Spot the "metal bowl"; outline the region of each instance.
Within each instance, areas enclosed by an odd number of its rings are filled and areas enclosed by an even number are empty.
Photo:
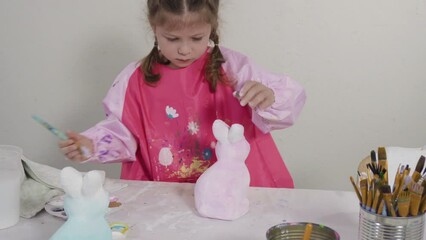
[[[305,222],[297,222],[295,223],[284,223],[276,225],[268,229],[266,236],[267,240],[289,240],[293,239],[298,240],[303,239],[303,237],[307,223]],[[311,240],[340,240],[340,237],[338,233],[332,229],[326,226],[318,224],[312,223],[312,227]]]

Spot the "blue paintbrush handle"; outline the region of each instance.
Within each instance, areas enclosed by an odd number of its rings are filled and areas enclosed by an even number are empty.
[[[52,125],[45,121],[43,119],[36,115],[33,115],[32,118],[37,122],[47,129],[62,140],[67,140],[68,138],[68,136],[63,132],[52,126]]]

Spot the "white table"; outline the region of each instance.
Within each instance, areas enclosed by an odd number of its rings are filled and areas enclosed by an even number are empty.
[[[295,189],[251,188],[249,192],[250,210],[246,215],[234,221],[226,221],[204,218],[198,215],[194,206],[193,190],[194,184],[134,181],[128,181],[116,180],[128,183],[128,187],[114,193],[123,204],[118,211],[110,213],[107,217],[108,222],[126,222],[130,228],[126,239],[149,240],[175,239],[184,240],[194,239],[199,240],[250,240],[265,240],[268,227],[284,222],[311,222],[325,225],[337,231],[343,240],[357,239],[358,229],[358,200],[354,192]],[[30,220],[21,218],[18,224],[8,229],[0,230],[0,239],[8,240],[23,239],[46,240],[65,222],[61,219],[50,215],[43,211]]]

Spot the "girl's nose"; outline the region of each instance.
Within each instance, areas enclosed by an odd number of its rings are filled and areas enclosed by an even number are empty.
[[[190,52],[190,48],[187,46],[185,45],[178,48],[178,54],[184,56],[188,55]]]

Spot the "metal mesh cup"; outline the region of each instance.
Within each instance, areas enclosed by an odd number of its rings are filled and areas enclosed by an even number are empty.
[[[299,222],[297,223],[284,223],[276,225],[272,227],[267,231],[266,236],[267,240],[292,240],[290,239],[298,240],[302,239],[305,231],[306,225],[309,223],[303,222]],[[339,234],[331,228],[321,225],[312,223],[312,228],[311,239],[320,240],[339,240],[340,238]]]
[[[380,215],[374,214],[368,211],[361,207],[359,215],[359,229],[358,240],[373,240],[377,239],[384,240],[423,240],[425,221],[424,214],[413,217],[391,217]]]

